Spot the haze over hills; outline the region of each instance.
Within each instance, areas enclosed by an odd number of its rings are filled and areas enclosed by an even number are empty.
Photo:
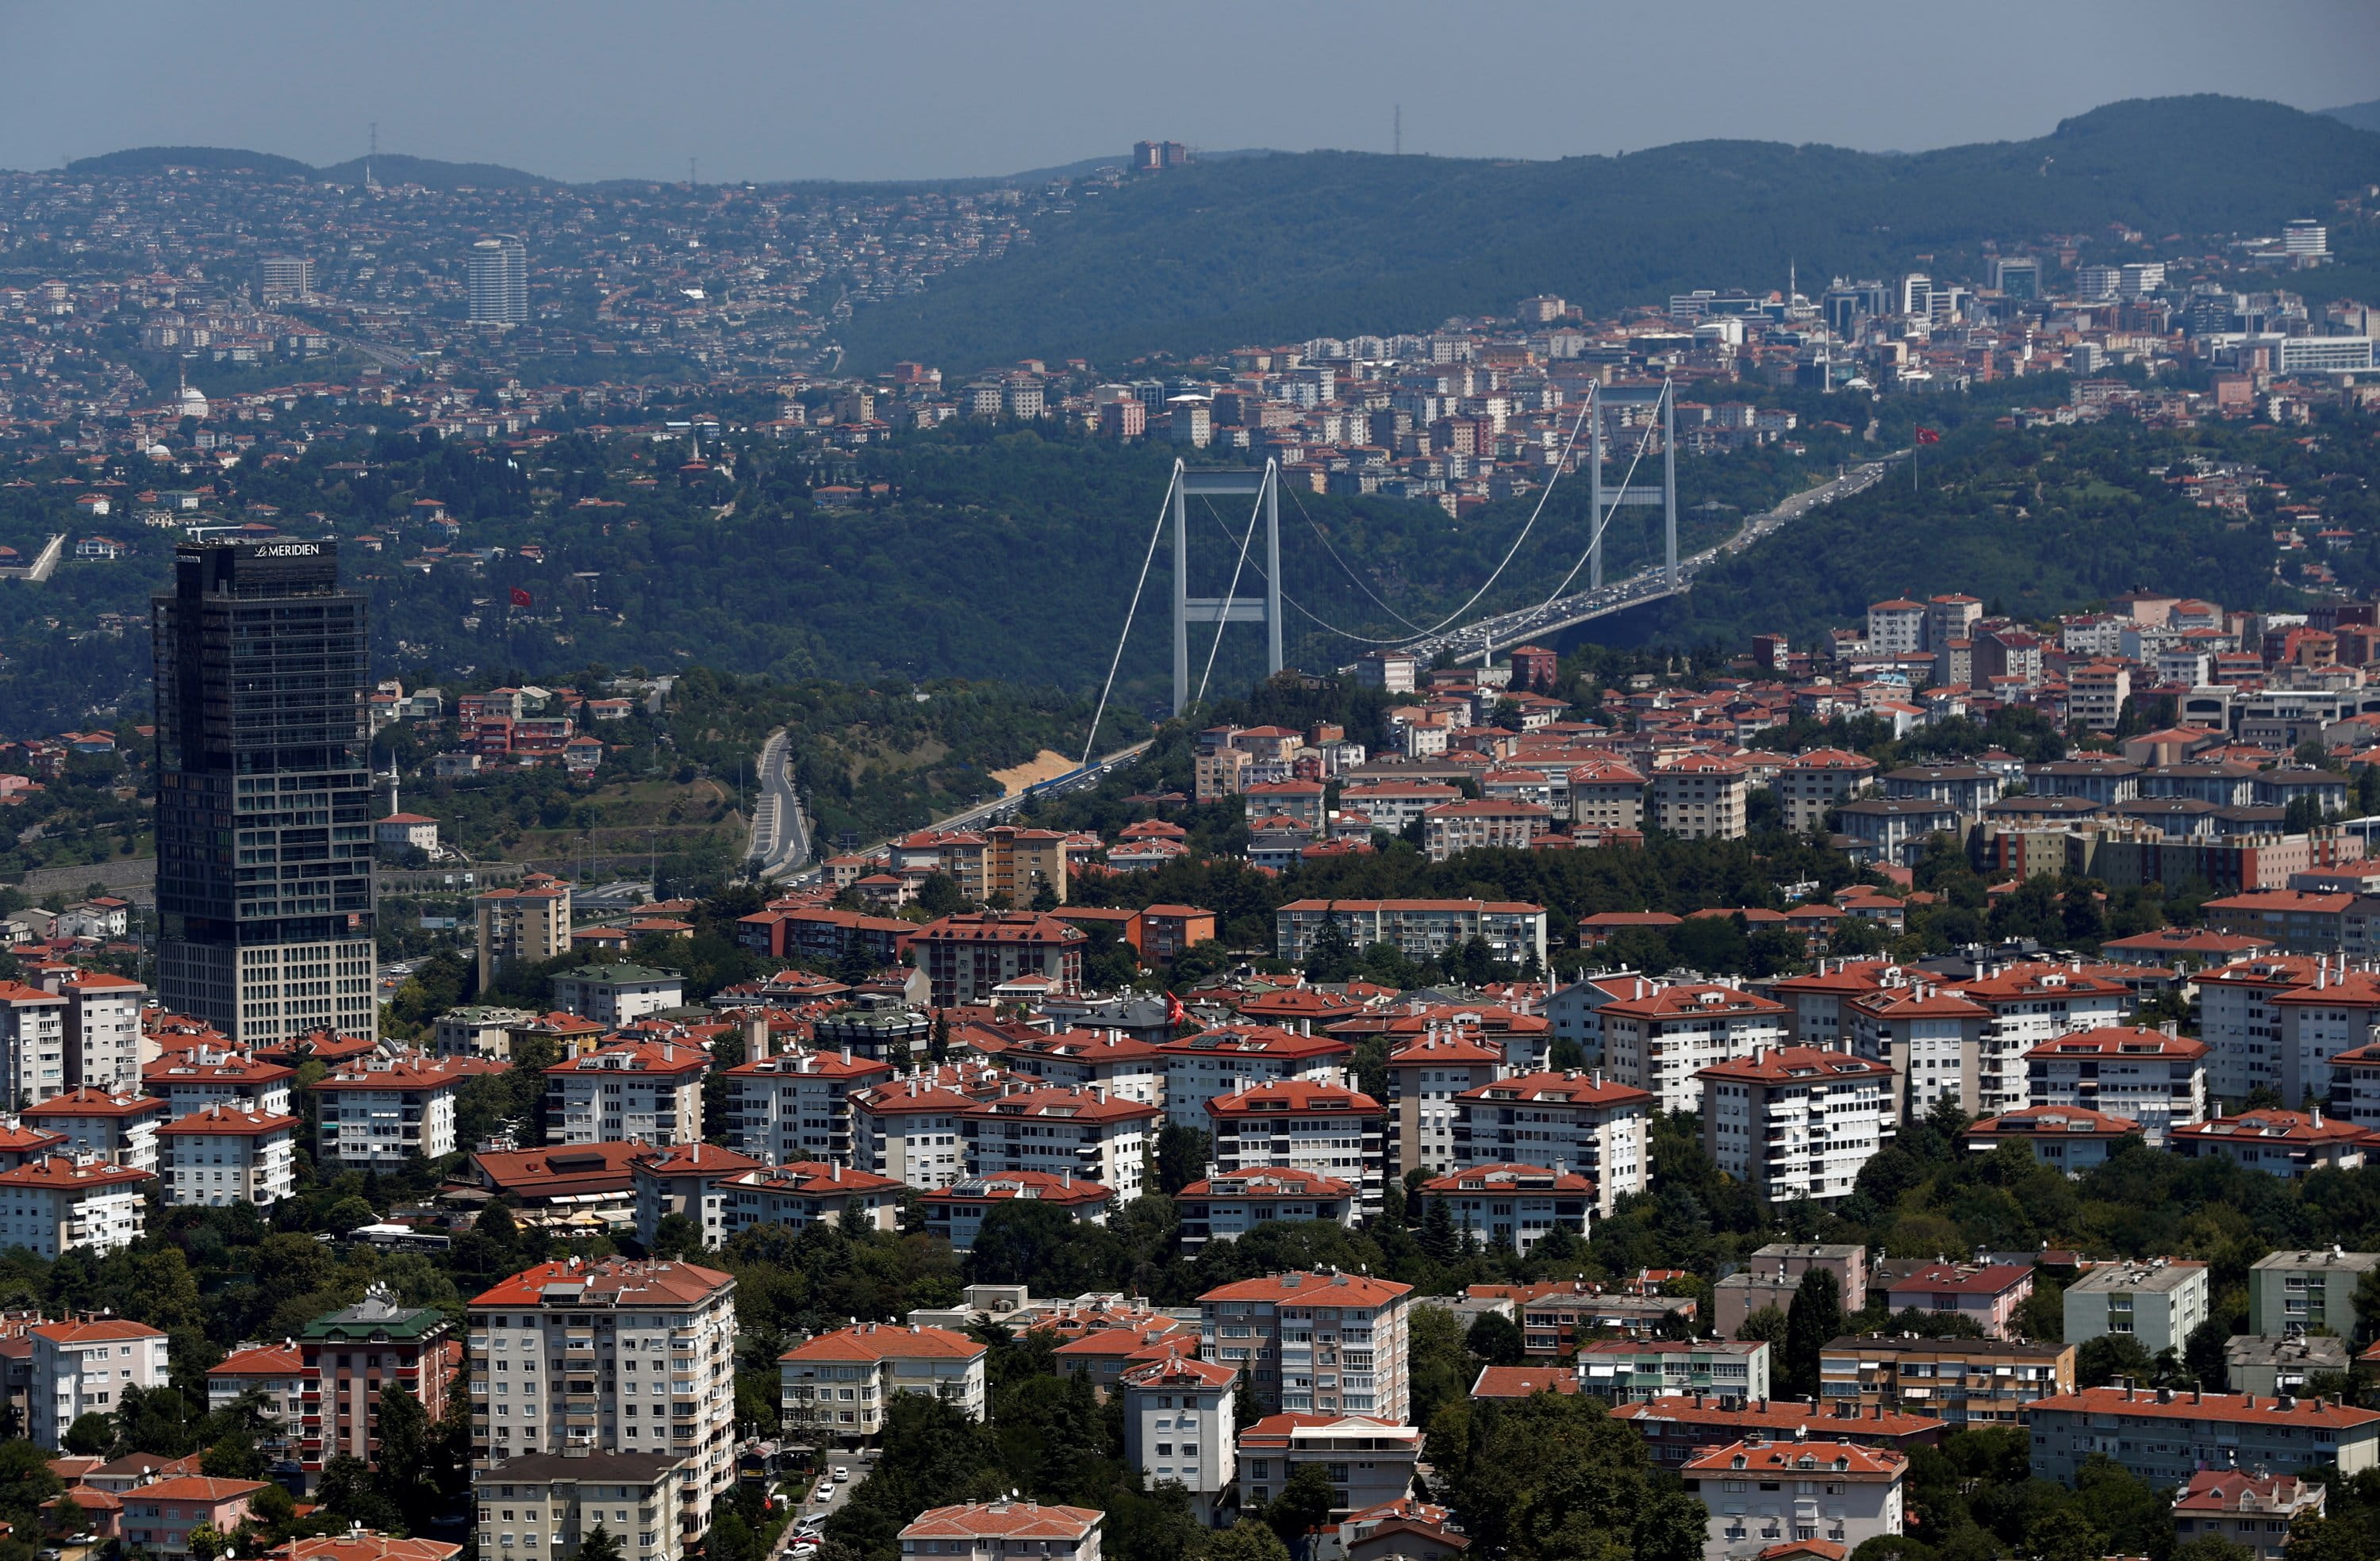
[[[2319,111],[2322,115],[2362,129],[2380,132],[2380,99]]]
[[[924,292],[861,310],[844,336],[854,363],[866,368],[906,358],[964,368],[1034,356],[1113,361],[1148,353],[1370,332],[1425,330],[1455,314],[1508,311],[1514,297],[1549,290],[1600,314],[1700,285],[1783,286],[1791,265],[1819,284],[1830,273],[1885,274],[1931,257],[1947,271],[1985,239],[2101,233],[2117,221],[2155,236],[2265,230],[2325,206],[2341,188],[2380,177],[2380,136],[2277,104],[2205,96],[2117,103],[2062,123],[2047,137],[1905,155],[1746,141],[1688,142],[1623,155],[1522,163],[1323,151],[1192,164],[1084,202],[997,263],[965,269]]]
[[[105,175],[153,175],[170,168],[194,168],[214,173],[250,173],[273,178],[313,178],[334,183],[361,183],[368,160],[373,178],[385,185],[412,183],[441,189],[468,185],[485,188],[553,186],[563,181],[493,163],[448,162],[397,153],[383,153],[319,167],[288,157],[240,149],[184,146],[154,146],[130,149],[74,160],[67,164],[67,172]]]

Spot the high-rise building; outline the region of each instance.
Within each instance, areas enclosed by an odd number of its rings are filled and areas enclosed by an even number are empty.
[[[512,236],[498,236],[478,241],[470,252],[468,283],[468,317],[474,323],[521,324],[528,320],[526,248],[521,239]]]
[[[287,1039],[319,1029],[370,1037],[376,1033],[370,779],[366,744],[366,598],[339,585],[334,542],[279,541],[184,545],[177,553],[175,589],[152,599],[157,720],[160,995],[168,1009],[207,1021],[239,1047]]]
[[[254,278],[259,303],[309,301],[312,295],[313,261],[310,257],[277,255],[261,256],[256,262]]]

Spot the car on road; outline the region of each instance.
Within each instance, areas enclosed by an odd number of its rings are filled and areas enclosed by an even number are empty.
[[[851,1478],[850,1470],[845,1466],[836,1466],[832,1469],[832,1477],[833,1482],[838,1483],[847,1482]]]

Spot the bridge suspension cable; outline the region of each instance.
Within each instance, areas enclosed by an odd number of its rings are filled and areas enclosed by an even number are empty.
[[[1097,743],[1097,733],[1119,669],[1122,657],[1167,518],[1167,513],[1173,497],[1174,486],[1181,481],[1181,468],[1177,464],[1160,507],[1157,519],[1123,629],[1090,726],[1080,767],[1087,766],[1091,753]]]
[[[1248,551],[1255,531],[1263,513],[1264,495],[1260,490],[1250,514],[1247,529],[1241,540],[1233,572],[1222,599],[1227,603],[1236,599],[1236,588],[1242,573],[1246,564]],[[1219,649],[1227,619],[1219,619],[1208,659],[1193,703],[1201,703]],[[1211,501],[1206,501],[1211,514]]]
[[[1612,501],[1601,516],[1591,516],[1593,524],[1589,544],[1580,560],[1554,590],[1536,611],[1542,611],[1562,596],[1577,575],[1596,554],[1605,530],[1620,506],[1621,496],[1627,492],[1638,466],[1648,448],[1654,425],[1648,421],[1639,439],[1638,447]],[[1671,393],[1670,386],[1665,382],[1664,394]]]

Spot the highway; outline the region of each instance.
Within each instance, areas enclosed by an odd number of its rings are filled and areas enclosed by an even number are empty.
[[[1861,466],[1825,484],[1795,495],[1770,511],[1752,518],[1726,541],[1679,561],[1677,585],[1672,588],[1665,566],[1658,565],[1602,588],[1562,597],[1537,606],[1485,619],[1458,629],[1412,641],[1400,648],[1427,662],[1450,648],[1459,660],[1486,660],[1493,652],[1691,588],[1694,575],[1712,560],[1752,546],[1816,507],[1864,490],[1881,480],[1891,464],[1909,454],[1904,450]]]
[[[807,824],[790,779],[788,733],[782,728],[770,735],[758,757],[756,768],[759,787],[747,860],[758,859],[762,865],[760,876],[764,878],[806,865],[811,854]]]

